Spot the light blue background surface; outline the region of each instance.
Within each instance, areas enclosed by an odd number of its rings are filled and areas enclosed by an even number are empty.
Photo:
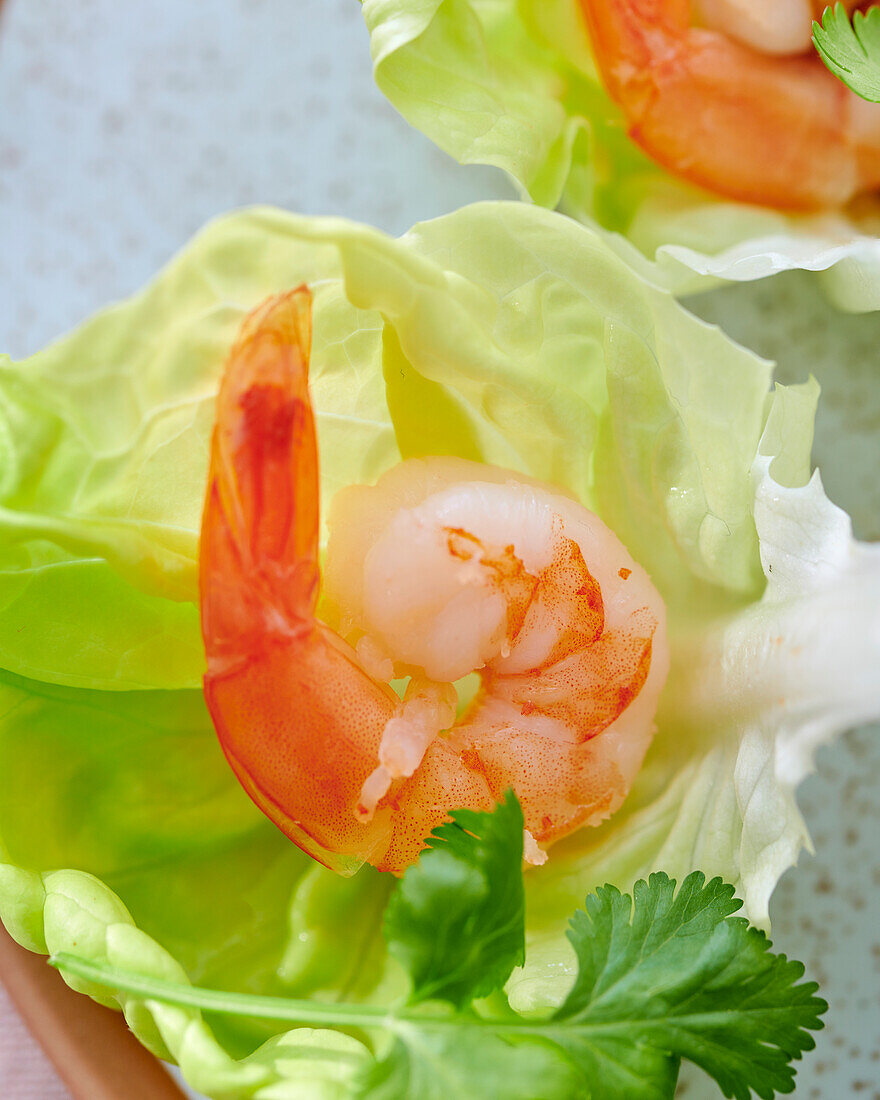
[[[399,234],[413,223],[475,200],[514,194],[499,173],[458,167],[397,117],[372,84],[366,35],[356,0],[140,0],[8,0],[0,18],[0,347],[18,357],[36,350],[96,309],[137,289],[209,217],[242,203],[269,202],[303,212],[347,215]],[[831,1003],[828,1025],[799,1074],[798,1098],[880,1100],[880,741],[875,730],[853,734],[820,755],[818,775],[804,783],[800,800],[819,850],[783,879],[772,904],[775,946],[805,961]],[[825,387],[816,451],[831,497],[852,511],[861,537],[880,538],[880,316],[841,318],[826,305],[808,278],[795,275],[766,284],[715,292],[692,305],[768,356],[780,356],[784,381],[800,380],[813,370]],[[682,1084],[685,1100],[720,1095],[694,1076]]]

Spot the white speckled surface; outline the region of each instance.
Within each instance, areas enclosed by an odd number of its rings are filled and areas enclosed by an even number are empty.
[[[507,184],[491,169],[461,169],[401,121],[372,86],[366,38],[356,0],[142,0],[137,5],[101,0],[7,0],[0,23],[0,347],[18,356],[34,351],[102,305],[137,289],[208,217],[237,205],[261,200],[310,213],[344,214],[394,232],[475,199],[511,196]],[[880,1099],[880,739],[876,730],[855,733],[821,754],[819,774],[804,785],[801,800],[819,852],[785,877],[773,901],[776,946],[805,961],[831,1003],[827,1029],[800,1072],[797,1096],[809,1100]],[[849,318],[834,314],[807,280],[795,274],[773,283],[722,290],[693,303],[697,310],[766,354],[779,357],[786,382],[814,372],[826,386],[816,451],[831,496],[853,513],[862,538],[880,536],[880,316]],[[687,1100],[720,1095],[690,1077],[681,1088]],[[0,1096],[10,1095],[0,1064]]]
[[[399,234],[415,222],[481,198],[514,196],[499,172],[461,169],[404,124],[372,85],[367,39],[356,0],[145,0],[133,5],[106,0],[6,0],[0,33],[0,329],[4,349],[17,356],[35,350],[110,300],[127,295],[148,279],[209,217],[239,205],[265,201],[305,213],[342,214]]]

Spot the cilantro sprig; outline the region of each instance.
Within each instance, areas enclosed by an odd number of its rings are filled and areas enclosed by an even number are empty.
[[[524,815],[514,795],[490,814],[464,810],[454,812],[454,823],[439,826],[428,840],[429,852],[406,872],[386,908],[384,923],[389,949],[403,963],[413,980],[413,1000],[442,999],[460,1007],[501,987],[525,955],[525,896],[522,872]]]
[[[851,21],[844,6],[838,3],[833,7],[826,7],[821,23],[813,22],[813,42],[824,64],[854,92],[862,98],[874,102],[880,102],[880,8],[871,8],[865,13],[856,10]]]
[[[367,1056],[351,1083],[351,1097],[362,1100],[493,1100],[500,1095],[513,1100],[671,1100],[683,1058],[696,1063],[713,1077],[726,1097],[749,1100],[753,1092],[763,1100],[794,1090],[794,1061],[815,1045],[809,1031],[819,1029],[827,1006],[799,963],[771,953],[768,937],[735,914],[741,905],[730,886],[694,871],[679,886],[662,872],[636,883],[632,896],[608,885],[587,896],[584,909],[574,914],[567,934],[577,957],[577,974],[567,998],[557,1010],[539,1018],[517,1015],[498,992],[523,958],[525,917],[521,869],[523,818],[511,793],[493,814],[455,811],[452,823],[437,829],[419,863],[406,872],[386,910],[384,929],[389,948],[408,970],[413,985],[407,1002],[389,1007],[314,1002],[209,991],[123,971],[66,954],[50,961],[68,974],[154,1001],[322,1027],[356,1028],[367,1034],[390,1033],[392,1042],[379,1042],[380,1057]]]

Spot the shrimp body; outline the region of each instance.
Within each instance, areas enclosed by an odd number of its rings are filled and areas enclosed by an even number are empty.
[[[582,825],[599,823],[621,804],[651,740],[656,703],[668,668],[664,605],[647,576],[600,520],[558,490],[493,467],[451,458],[410,459],[387,472],[374,487],[354,486],[338,494],[331,509],[323,614],[335,629],[316,618],[318,587],[318,474],[314,423],[307,388],[309,294],[303,289],[267,302],[246,321],[221,385],[202,535],[201,578],[203,629],[208,660],[205,694],[222,746],[248,794],[291,839],[324,863],[348,874],[364,861],[398,873],[416,859],[427,835],[457,807],[488,809],[512,786],[523,805],[528,857],[540,863],[544,847]],[[477,670],[481,686],[458,718],[456,682]],[[389,679],[410,677],[403,699],[390,690]]]
[[[495,800],[512,786],[521,801],[529,831],[537,842],[548,843],[582,825],[602,821],[621,804],[651,740],[653,715],[667,669],[664,605],[646,575],[599,518],[560,492],[504,470],[452,457],[406,461],[384,475],[374,487],[354,486],[338,494],[332,505],[325,582],[329,606],[345,635],[393,665],[393,675],[414,674],[435,683],[451,683],[479,669],[482,687],[459,721],[444,737],[484,777]]]
[[[815,54],[810,55],[811,4],[805,0],[767,4],[766,0],[580,0],[601,74],[611,97],[620,105],[628,121],[630,136],[656,161],[682,177],[718,193],[747,202],[806,211],[841,206],[860,193],[880,187],[880,105],[864,102],[833,76]]]

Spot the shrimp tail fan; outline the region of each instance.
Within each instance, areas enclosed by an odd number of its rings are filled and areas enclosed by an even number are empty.
[[[254,640],[275,628],[312,618],[317,595],[318,493],[317,454],[314,418],[308,394],[308,369],[311,333],[311,293],[304,285],[269,299],[249,315],[231,352],[218,399],[200,556],[203,628],[209,661],[245,649],[244,638]],[[279,612],[273,625],[272,610]]]

